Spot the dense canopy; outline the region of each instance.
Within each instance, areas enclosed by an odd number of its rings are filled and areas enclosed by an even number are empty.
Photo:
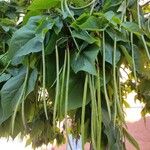
[[[149,2],[142,6],[140,6],[137,0],[38,0],[11,0],[10,2],[4,1],[0,1],[0,137],[7,137],[9,136],[16,137],[20,132],[22,136],[29,135],[28,144],[32,143],[33,147],[36,147],[53,142],[55,138],[58,144],[62,144],[65,140],[65,136],[60,130],[58,125],[62,120],[67,134],[72,134],[75,138],[82,137],[82,146],[86,142],[90,142],[94,150],[99,150],[107,148],[111,150],[118,150],[125,149],[125,139],[129,140],[138,150],[139,148],[137,143],[127,131],[125,126],[123,106],[128,106],[126,99],[127,94],[133,90],[138,93],[135,97],[146,104],[142,111],[143,116],[150,111],[150,18],[143,15],[149,13]],[[121,69],[125,71],[130,70],[127,74],[128,78],[125,82],[120,81],[122,77],[120,71]],[[72,122],[71,126],[68,126],[67,121],[68,117]]]

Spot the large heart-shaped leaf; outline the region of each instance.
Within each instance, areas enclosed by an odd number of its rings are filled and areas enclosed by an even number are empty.
[[[99,51],[99,47],[94,45],[93,45],[91,46],[90,46],[85,50],[78,55],[79,54],[75,52],[72,57],[71,65],[73,70],[74,70],[75,74],[76,73],[80,71],[84,71],[94,75],[96,75],[95,62],[96,59]]]
[[[15,32],[10,42],[8,54],[8,59],[10,60],[14,58],[16,58],[27,55],[31,53],[37,52],[41,51],[43,47],[42,46],[46,32],[50,29],[51,29],[54,23],[50,18],[44,17],[43,18],[40,16],[34,16],[36,17],[31,17],[26,25],[21,28]]]

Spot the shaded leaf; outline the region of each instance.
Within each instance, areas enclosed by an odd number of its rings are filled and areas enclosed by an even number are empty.
[[[8,80],[9,78],[10,80],[11,75],[9,74],[7,74],[3,73],[0,77],[0,83]]]
[[[110,37],[114,40],[115,36],[116,37],[116,41],[120,41],[127,42],[129,41],[127,36],[126,32],[122,31],[124,30],[120,31],[116,30],[112,28],[107,28],[106,32],[108,33]]]
[[[43,18],[40,16],[34,16],[36,17],[31,17],[26,25],[21,28],[15,32],[10,42],[10,44],[8,54],[8,59],[10,60],[13,58],[15,58],[27,55],[28,54],[38,52],[42,50],[42,44],[44,40],[45,35],[48,30],[51,29],[54,23],[50,18],[44,17]]]
[[[93,37],[86,31],[78,31],[74,30],[73,32],[72,30],[72,35],[73,37],[81,39],[89,43],[90,44],[91,44],[97,41],[94,37]]]
[[[80,71],[85,71],[91,74],[96,75],[95,62],[96,59],[99,51],[99,47],[93,45],[93,46],[88,47],[88,48],[77,56],[78,54],[76,53],[73,54],[71,64],[72,68],[74,71],[76,73]]]
[[[108,22],[107,21],[104,17],[99,18],[94,16],[91,16],[87,14],[84,14],[80,16],[76,21],[72,23],[72,27],[76,28],[77,27],[78,27],[83,30],[96,31],[103,31],[106,27]]]
[[[9,79],[3,86],[0,93],[1,95],[1,102],[2,112],[1,116],[2,116],[0,120],[0,124],[6,120],[12,115],[15,108],[18,102],[18,100],[21,94],[25,77],[26,72],[25,69],[21,69],[19,73],[15,76]],[[32,70],[34,71],[30,74],[26,89],[25,97],[34,90],[35,83],[37,79],[37,72],[36,70]]]
[[[137,24],[133,22],[124,22],[121,24],[122,26],[123,27],[130,32],[140,35],[144,33],[142,31]]]
[[[105,61],[111,64],[113,64],[113,53],[114,47],[111,45],[107,43],[106,42],[105,51]],[[120,59],[121,55],[121,54],[119,50],[117,48],[116,53],[116,62],[117,64]]]

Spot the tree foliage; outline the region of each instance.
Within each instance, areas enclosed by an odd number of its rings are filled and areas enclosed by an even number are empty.
[[[124,127],[125,126],[123,106],[127,104],[124,98],[131,90],[137,91],[137,98],[146,104],[141,114],[146,115],[150,110],[149,94],[150,84],[150,20],[143,17],[143,13],[141,8],[136,0],[119,0],[113,1],[109,0],[101,1],[95,0],[91,1],[77,0],[32,0],[14,0],[10,2],[0,1],[0,68],[1,72],[0,77],[0,136],[5,137],[11,136],[15,138],[20,132],[22,136],[29,135],[28,144],[32,143],[33,147],[37,147],[46,144],[56,139],[58,144],[64,143],[64,136],[56,125],[65,119],[65,125],[66,133],[72,133],[77,139],[81,134],[82,138],[82,145],[86,142],[91,142],[93,149],[98,150],[107,148],[116,150],[125,149],[125,139],[128,139],[138,150],[139,147],[137,143]],[[128,75],[128,79],[124,84],[120,80],[121,76],[120,71],[123,67],[132,70]],[[72,127],[67,127],[67,122],[68,115],[72,121]],[[20,23],[16,23],[21,17],[21,15],[25,15]],[[145,10],[147,14],[148,6]]]

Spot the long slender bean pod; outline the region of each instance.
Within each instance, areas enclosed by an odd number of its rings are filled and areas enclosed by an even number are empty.
[[[106,78],[105,69],[106,71],[105,62],[105,57],[106,59],[105,54],[105,34],[103,30],[103,80],[104,94],[106,102],[107,107],[110,120],[111,120],[111,114],[110,103],[109,105],[110,102],[107,91],[106,86]]]
[[[95,114],[94,101],[94,96],[92,84],[91,77],[89,74],[89,84],[91,99],[91,136],[93,149],[96,150],[96,139],[95,132],[96,120],[95,122],[96,118]]]
[[[83,96],[82,107],[81,123],[81,130],[82,144],[82,149],[84,149],[84,135],[85,127],[84,123],[85,119],[85,109],[86,105],[87,93],[88,77],[88,75],[86,74],[84,86]]]
[[[101,110],[102,112],[101,107],[101,88],[100,90],[101,86],[100,77],[100,71],[99,66],[98,64],[97,71],[97,93],[98,107],[98,126],[97,124],[98,128],[98,134],[97,139],[98,143],[97,144],[97,149],[100,150],[101,148],[101,139],[102,125],[102,114]]]
[[[25,92],[27,83],[29,71],[28,70],[28,66],[27,69],[24,82],[23,85],[20,96],[19,97],[16,105],[14,111],[12,118],[12,124],[11,129],[12,135],[14,131],[15,121],[16,116],[18,109],[19,105],[23,97],[24,93]]]
[[[43,86],[42,89],[42,99],[44,103],[44,110],[47,121],[48,119],[47,109],[46,98],[46,85],[45,87],[46,81],[45,82],[46,78],[46,72],[45,59],[45,55],[44,44],[42,44],[42,59],[43,71],[42,69],[43,73],[42,86]]]
[[[55,46],[56,60],[56,90],[55,94],[56,92],[55,97],[54,109],[53,120],[53,125],[55,128],[55,123],[57,108],[57,106],[59,98],[59,91],[60,85],[59,81],[60,83],[59,74],[59,57],[57,43]]]
[[[117,102],[118,96],[117,92],[116,77],[116,36],[114,40],[114,44],[113,59],[113,81],[114,95],[114,127],[116,123],[117,109]]]
[[[66,84],[65,99],[65,125],[66,129],[65,127],[66,131],[66,134],[68,142],[69,145],[71,150],[73,150],[69,139],[68,132],[67,118],[68,106],[68,99],[69,89],[69,85],[70,71],[70,54],[68,46],[67,47],[67,69]]]
[[[133,34],[134,33],[130,32],[130,38],[131,44],[132,58],[133,69],[134,79],[135,77],[135,82],[137,82],[137,77],[136,73],[135,62],[134,57],[135,57],[134,53],[133,40]],[[132,15],[130,15],[130,22],[132,22]]]
[[[137,0],[137,10],[138,22],[139,28],[142,29],[141,21],[140,16],[140,9],[139,0]],[[141,35],[141,38],[146,52],[148,58],[150,61],[150,54],[146,43],[145,39],[143,35]]]

